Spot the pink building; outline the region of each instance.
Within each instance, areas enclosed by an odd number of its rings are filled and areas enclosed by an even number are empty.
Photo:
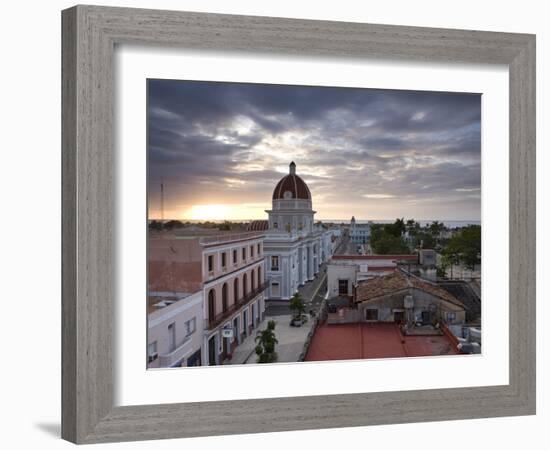
[[[148,240],[148,367],[165,367],[187,365],[218,365],[230,358],[236,346],[249,336],[264,318],[265,265],[263,250],[263,234],[258,232],[213,234],[209,232],[207,236],[202,236],[194,230],[187,235],[184,230],[174,234],[159,234]]]
[[[212,365],[221,364],[226,358],[230,358],[236,346],[249,336],[264,318],[265,305],[264,292],[266,288],[265,275],[265,263],[263,245],[263,232],[247,232],[243,233],[227,234],[202,238],[201,242],[203,259],[202,271],[203,279],[204,305],[205,364]]]

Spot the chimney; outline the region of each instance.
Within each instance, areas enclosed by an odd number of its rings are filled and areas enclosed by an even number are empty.
[[[289,172],[291,175],[295,175],[296,173],[296,164],[292,161],[289,166]]]

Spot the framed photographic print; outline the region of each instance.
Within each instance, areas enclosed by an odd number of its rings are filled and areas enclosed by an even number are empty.
[[[82,443],[263,432],[528,414],[535,413],[535,37],[530,35],[87,6],[77,6],[63,12],[63,438]]]

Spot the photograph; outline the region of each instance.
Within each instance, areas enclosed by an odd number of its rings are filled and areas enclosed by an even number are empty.
[[[481,354],[481,94],[472,93],[437,92],[155,79],[147,79],[147,368],[160,368],[240,364],[279,363]]]

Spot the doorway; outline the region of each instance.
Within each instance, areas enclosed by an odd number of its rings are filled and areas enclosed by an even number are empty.
[[[211,366],[216,365],[216,339],[214,335],[208,342],[208,349],[209,359],[208,364]]]

